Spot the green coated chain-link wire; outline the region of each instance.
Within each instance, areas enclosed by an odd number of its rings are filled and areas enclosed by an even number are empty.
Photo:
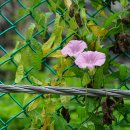
[[[27,42],[19,48],[13,51],[11,55],[6,59],[4,61],[0,62],[0,66],[7,63],[7,62],[11,62],[17,69],[18,65],[14,60],[14,56],[22,50],[23,50],[27,47],[29,47],[34,53],[38,53],[36,51],[31,44],[31,42],[30,40],[26,40],[25,36],[18,30],[17,26],[20,22],[25,20],[27,17],[31,17],[35,22],[35,19],[32,14],[32,11],[42,5],[47,4],[51,6],[48,0],[42,0],[32,7],[31,8],[28,12],[13,22],[10,19],[10,18],[5,15],[2,11],[4,7],[12,2],[12,0],[5,0],[0,6],[0,19],[4,19],[9,25],[9,27],[5,29],[0,32],[0,39],[10,31],[14,30],[13,31],[16,33],[13,35],[17,35],[21,40],[23,40]],[[0,98],[7,96],[18,106],[21,110],[7,120],[5,120],[0,117],[0,130],[7,130],[10,125],[10,123],[21,115],[23,114],[28,117],[29,116],[26,109],[32,102],[39,99],[39,98],[43,98],[44,101],[44,95],[40,94],[39,94],[31,99],[29,102],[24,105],[21,104],[14,95],[15,94],[7,93],[9,94],[4,93],[0,93]],[[47,62],[46,58],[54,52],[61,48],[62,46],[66,41],[68,39],[76,33],[76,32],[73,33],[63,39],[60,45],[48,52],[45,57],[42,61],[42,63],[49,71],[55,75],[58,73],[47,63]],[[91,14],[88,11],[87,13],[88,17],[89,17],[92,19],[96,17],[102,10],[107,9],[109,12],[114,13],[108,6],[110,6],[110,2],[106,2],[103,0],[101,0],[104,6],[103,6]],[[24,75],[22,79],[22,80],[26,79],[27,80],[29,84],[32,84],[33,83],[31,79],[29,77],[29,73],[35,68],[31,67],[26,71],[24,71]],[[121,83],[118,89],[121,89],[123,85],[126,89],[130,89],[128,86],[127,81],[128,81],[130,77],[130,73],[127,78],[122,81],[123,80],[119,79]],[[122,55],[123,55],[129,59],[130,61],[130,56],[128,53],[124,52],[124,53],[117,55],[110,60],[109,63],[110,63],[115,60]],[[127,114],[130,114],[130,109],[128,109],[125,113],[125,114],[122,119],[118,121],[117,125],[120,125],[124,120],[127,122],[128,122],[127,118]],[[22,9],[27,10],[28,10],[28,7],[27,6],[23,4],[22,0],[17,0],[16,2]],[[33,35],[31,38],[32,39],[40,35],[45,30],[44,25],[43,25],[42,29],[35,33]],[[0,45],[0,51],[5,54],[9,54],[8,52],[3,45]],[[55,22],[55,19],[53,19],[47,23],[47,28]],[[76,96],[72,97],[71,101],[74,100],[78,103],[80,104],[80,102]],[[66,67],[66,68],[63,73],[64,73],[72,67],[75,65],[73,64],[71,65]],[[58,110],[57,108],[56,114],[60,116],[60,110],[61,110],[63,106],[61,106]],[[68,126],[73,130],[77,130],[77,128],[74,128],[73,125],[69,124]],[[57,9],[57,11],[55,11],[61,15],[63,15],[65,14]],[[88,118],[84,121],[80,123],[82,124],[88,120],[90,119]],[[4,82],[0,80],[0,84],[4,84]],[[114,72],[111,67],[109,71]],[[50,34],[51,33],[47,32],[47,35],[50,36]],[[98,108],[97,108],[92,112],[94,113]],[[95,23],[98,24],[97,21],[94,20]],[[2,44],[1,42],[0,40],[0,44]],[[67,9],[63,10],[66,11],[66,10]],[[16,83],[11,83],[14,84]]]

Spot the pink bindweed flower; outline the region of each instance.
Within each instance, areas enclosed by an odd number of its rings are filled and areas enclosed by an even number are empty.
[[[86,68],[86,67],[90,69],[94,69],[95,66],[102,66],[105,62],[106,58],[105,54],[100,52],[94,51],[88,51],[86,52],[81,53],[77,58],[76,57],[75,64],[80,68]]]
[[[66,56],[69,55],[67,56],[72,56],[76,58],[79,54],[83,52],[86,47],[87,49],[87,45],[84,41],[80,40],[71,40],[61,51],[62,54]]]

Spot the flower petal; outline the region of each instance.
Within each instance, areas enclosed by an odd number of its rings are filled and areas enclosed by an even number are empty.
[[[76,58],[75,63],[79,68],[86,68],[87,66],[85,57],[83,56],[85,52],[82,53]]]
[[[97,59],[99,60],[96,60],[95,64],[96,66],[100,66],[104,64],[106,59],[106,57],[104,53],[98,52],[97,51],[95,52],[96,58]]]
[[[66,45],[61,51],[62,54],[66,56],[68,55],[68,52],[70,52],[70,47],[69,49]]]
[[[94,51],[86,51],[88,52],[83,52],[76,58],[75,63],[79,68],[86,68],[86,67],[90,69],[92,69],[96,66],[100,66],[104,64],[106,58],[105,54],[100,52]]]
[[[62,54],[66,56],[67,55],[77,57],[80,53],[84,51],[85,48],[87,48],[87,45],[84,41],[80,40],[71,40],[61,51]]]

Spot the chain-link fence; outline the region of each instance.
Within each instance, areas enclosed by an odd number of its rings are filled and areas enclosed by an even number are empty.
[[[4,85],[5,84],[14,85],[18,84],[41,86],[45,85],[56,86],[62,85],[57,81],[57,85],[54,81],[59,79],[60,75],[58,78],[59,72],[56,65],[54,68],[57,61],[52,55],[55,52],[61,49],[63,45],[73,38],[78,39],[76,34],[82,26],[80,22],[76,25],[72,25],[74,24],[72,15],[74,10],[71,7],[70,15],[70,19],[65,19],[67,9],[63,1],[41,0],[23,1],[25,0],[2,0],[0,3],[0,54],[0,84]],[[91,111],[91,116],[84,116],[86,111],[84,107],[84,102],[87,103],[87,101],[85,102],[84,96],[75,96],[61,97],[56,95],[52,96],[52,95],[35,94],[29,95],[21,93],[9,93],[0,93],[0,129],[3,130],[9,129],[10,130],[14,129],[18,130],[23,129],[36,129],[51,130],[45,126],[50,125],[55,126],[55,130],[60,130],[60,128],[56,127],[49,117],[43,116],[46,111],[50,112],[57,123],[57,126],[61,127],[59,124],[64,121],[64,129],[68,130],[85,129],[82,125],[89,122],[92,130],[94,128],[90,120],[95,120],[93,115],[100,114],[96,111],[100,108],[101,104],[97,105],[94,110]],[[103,21],[112,15],[117,11],[112,7],[117,1],[98,0],[97,2],[93,1],[86,1],[85,4],[87,11],[86,19],[100,26],[101,22]],[[61,41],[59,45],[54,45],[53,49],[43,51],[42,57],[40,58],[42,45],[52,36],[57,18],[57,14],[63,20],[62,27],[65,23],[69,25],[65,28],[70,28],[69,26],[73,26],[73,30],[69,30],[67,34],[64,31]],[[130,55],[124,44],[122,48],[118,46],[110,49],[115,52],[109,62],[109,72],[114,74],[111,76],[116,76],[115,68],[110,66],[112,61],[117,60],[122,63],[122,59],[129,68]],[[129,116],[130,112],[129,105],[130,103],[128,99],[124,99],[124,103],[122,103],[123,109],[119,110],[120,111],[114,115],[117,115],[117,119],[115,125],[115,129],[118,129],[118,126],[129,128]],[[130,72],[124,80],[117,78],[115,82],[110,82],[109,84],[110,88],[126,89],[129,90],[129,82]],[[107,41],[104,41],[105,47],[109,45],[105,43],[111,43],[115,42],[113,36],[115,32],[114,31],[119,29],[116,26],[113,30],[113,35],[108,35]],[[80,86],[80,81],[74,77],[70,84],[74,86]],[[62,73],[67,73],[68,69],[69,70],[76,66],[72,63],[65,67]],[[73,104],[69,106],[70,109],[65,108],[64,103],[66,99],[71,104]],[[79,118],[76,114],[79,110],[85,112],[82,112],[82,120],[77,119]],[[111,124],[110,122],[115,119],[109,115],[111,117],[107,119],[106,124]],[[112,100],[107,97],[107,101],[109,102],[108,107],[111,107]],[[91,2],[95,3],[98,9],[93,9]],[[123,102],[122,98],[116,98],[117,101]],[[56,103],[58,102],[54,110],[50,110]],[[117,18],[119,14],[116,13],[113,17]],[[69,110],[73,113],[70,118]],[[22,62],[27,63],[24,67],[21,62]],[[58,101],[50,101],[50,98],[54,99]],[[92,102],[96,98],[90,98]],[[89,110],[92,107],[89,102]],[[58,28],[57,32],[58,31],[62,30],[62,28]],[[24,57],[24,61],[21,61],[22,57]],[[23,75],[19,70],[23,70]],[[60,97],[63,102],[59,102]],[[45,118],[42,123],[41,118]],[[18,74],[23,76],[17,77]],[[102,118],[98,119],[102,122]],[[79,25],[79,28],[74,27]],[[37,112],[33,110],[38,109]],[[84,3],[81,1],[81,5]],[[103,108],[103,102],[102,104],[102,110]],[[45,108],[49,106],[51,108]],[[71,123],[71,121],[74,117],[74,119]],[[76,18],[79,20],[80,21],[80,18]],[[59,31],[57,37],[59,36]],[[119,35],[115,37],[120,37]],[[126,51],[121,51],[124,49]],[[19,84],[20,78],[21,80]],[[75,106],[73,109],[73,105]],[[43,109],[43,105],[45,109]],[[64,118],[66,122],[63,120]]]

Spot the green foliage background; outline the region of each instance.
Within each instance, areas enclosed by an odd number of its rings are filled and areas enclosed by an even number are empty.
[[[17,15],[10,19],[1,11],[1,18],[5,20],[9,23],[9,27],[0,33],[0,38],[9,32],[9,31],[14,30],[15,34],[14,38],[15,43],[9,43],[15,46],[7,51],[7,47],[0,46],[0,50],[2,53],[0,60],[0,84],[8,84],[13,85],[18,84],[27,85],[46,86],[44,85],[67,87],[80,87],[107,88],[129,89],[129,82],[130,72],[129,65],[120,63],[115,60],[123,55],[128,59],[130,59],[129,46],[130,45],[129,36],[130,19],[129,2],[128,0],[123,0],[119,1],[122,10],[113,11],[112,5],[113,5],[118,1],[114,0],[109,1],[101,0],[92,0],[88,1],[92,9],[88,8],[86,2],[83,0],[73,0],[75,1],[67,0],[62,1],[54,0],[31,0],[27,1],[17,0]],[[109,97],[97,98],[93,98],[85,96],[72,96],[50,95],[52,94],[44,95],[12,94],[0,93],[0,130],[8,129],[10,130],[14,129],[22,130],[76,130],[86,130],[119,129],[129,129],[129,111],[130,103],[129,99],[124,99]],[[94,74],[92,74],[87,70],[82,70],[75,66],[72,58],[63,56],[60,52],[61,48],[67,44],[72,39],[81,39],[88,43],[88,50],[99,51],[105,53],[107,58],[106,62],[102,67],[96,68]],[[0,6],[1,10],[11,2],[12,1],[4,1]],[[125,37],[122,42],[121,36]],[[124,18],[128,19],[123,22]]]

